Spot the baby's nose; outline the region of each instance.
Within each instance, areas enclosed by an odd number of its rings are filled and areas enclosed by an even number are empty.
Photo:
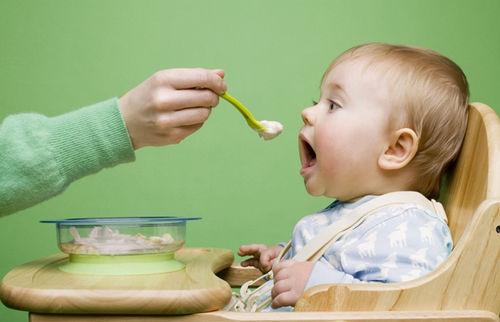
[[[313,123],[313,114],[311,108],[311,107],[304,109],[301,113],[302,119],[305,125],[312,125]]]

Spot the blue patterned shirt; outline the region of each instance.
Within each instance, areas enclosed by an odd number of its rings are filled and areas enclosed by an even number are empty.
[[[408,281],[425,275],[433,270],[448,257],[453,247],[453,243],[450,231],[445,219],[428,209],[416,204],[410,203],[383,207],[369,216],[358,226],[334,243],[330,247],[315,264],[305,289],[321,284],[344,283],[375,282],[388,283]],[[325,227],[334,223],[341,217],[360,205],[377,196],[366,196],[352,203],[336,201],[322,211],[302,218],[296,225],[293,231],[291,249],[285,254],[284,259],[290,259]]]

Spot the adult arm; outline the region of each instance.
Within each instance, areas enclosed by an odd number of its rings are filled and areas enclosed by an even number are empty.
[[[48,117],[38,114],[20,114],[7,117],[0,125],[0,217],[26,208],[59,194],[73,181],[107,167],[111,167],[120,163],[133,161],[135,157],[133,148],[118,106],[118,99],[115,98],[56,117]]]
[[[50,118],[37,114],[20,114],[6,118],[0,126],[0,216],[10,214],[38,203],[60,193],[73,181],[107,167],[134,160],[134,150],[146,146],[158,146],[178,143],[199,129],[209,116],[211,109],[218,104],[218,94],[222,94],[226,89],[223,70],[195,69],[171,69],[159,71],[118,99],[114,99],[59,116]]]

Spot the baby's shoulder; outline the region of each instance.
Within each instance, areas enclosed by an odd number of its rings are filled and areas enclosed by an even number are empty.
[[[430,209],[414,203],[403,203],[405,204],[390,205],[382,207],[366,218],[366,220],[356,229],[358,234],[365,234],[371,231],[378,230],[385,230],[392,231],[395,229],[416,229],[422,227],[428,227],[426,229],[440,231],[444,234],[449,234],[449,228],[447,224],[441,216]]]
[[[314,227],[318,226],[321,227],[329,225],[331,223],[331,219],[328,213],[320,212],[316,213],[315,213],[307,215],[303,217],[296,223],[295,228],[308,227]]]

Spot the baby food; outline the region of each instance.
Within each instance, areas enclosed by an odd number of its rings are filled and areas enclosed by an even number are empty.
[[[92,229],[87,237],[82,237],[75,227],[70,227],[69,232],[73,238],[73,241],[64,242],[60,244],[61,250],[66,253],[70,253],[94,255],[108,255],[142,253],[168,252],[173,251],[181,247],[184,242],[181,240],[175,241],[173,237],[168,233],[158,236],[151,236],[147,237],[139,233],[134,235],[122,234],[116,228],[114,230],[107,226],[97,226]]]
[[[265,139],[263,140],[270,140],[278,136],[283,130],[283,125],[279,122],[275,121],[271,121],[263,120],[259,122],[265,127],[265,130],[261,131],[259,131],[259,135]]]

